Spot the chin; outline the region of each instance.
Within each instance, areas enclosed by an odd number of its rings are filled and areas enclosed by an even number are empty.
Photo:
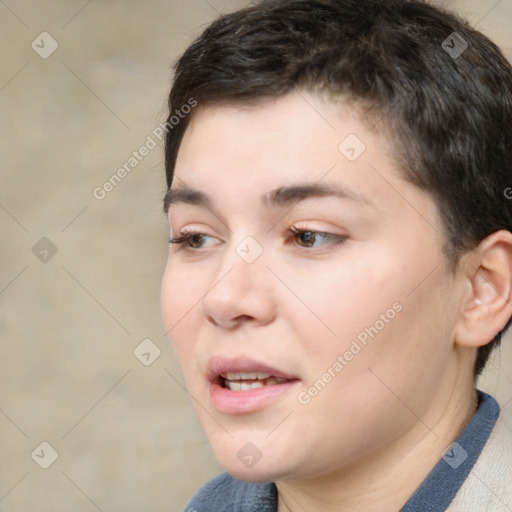
[[[224,470],[239,480],[252,483],[266,483],[289,478],[295,473],[293,466],[293,462],[283,453],[281,453],[270,446],[264,447],[259,451],[253,443],[243,441],[241,448],[232,446],[221,448],[214,452],[217,460]]]
[[[266,483],[273,482],[277,479],[274,474],[261,469],[257,471],[255,468],[250,469],[240,470],[240,468],[235,469],[233,468],[223,468],[235,478],[242,481],[250,483]]]

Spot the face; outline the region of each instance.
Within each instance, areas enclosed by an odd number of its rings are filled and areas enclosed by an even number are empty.
[[[363,460],[409,438],[419,438],[427,433],[425,424],[435,424],[442,413],[436,405],[452,391],[454,360],[452,340],[457,314],[458,286],[441,251],[441,227],[432,198],[404,180],[394,163],[386,135],[370,131],[351,108],[302,92],[254,106],[213,106],[198,110],[184,136],[177,160],[173,186],[168,198],[172,242],[162,288],[162,309],[165,326],[181,367],[197,414],[220,464],[238,478],[251,481],[304,480],[348,470]]]

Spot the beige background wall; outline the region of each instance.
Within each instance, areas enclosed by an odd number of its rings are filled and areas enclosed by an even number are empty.
[[[0,511],[120,511],[180,511],[199,484],[220,471],[193,415],[174,356],[163,333],[159,309],[159,287],[167,250],[167,229],[160,202],[165,188],[161,145],[157,146],[101,201],[92,194],[136,151],[164,118],[166,97],[171,77],[170,64],[205,25],[219,14],[246,5],[243,0],[152,0],[148,1],[52,0],[4,0],[0,2],[0,220],[1,226],[0,251]],[[512,0],[446,1],[497,41],[512,59]],[[495,394],[509,415],[512,411],[512,345],[510,336],[488,371],[483,386]],[[132,351],[145,339],[152,340],[149,363],[160,349],[160,357],[146,367]],[[59,456],[47,470],[39,466],[52,462],[52,448],[40,444],[47,441]],[[59,46],[53,54],[43,59],[54,43],[43,32],[48,32]]]

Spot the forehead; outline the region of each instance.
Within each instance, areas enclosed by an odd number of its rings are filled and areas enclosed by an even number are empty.
[[[362,118],[360,111],[345,101],[335,102],[327,98],[302,91],[252,105],[224,104],[198,107],[183,137],[176,164],[173,188],[187,187],[206,193],[211,197],[235,196],[246,201],[258,200],[272,191],[293,183],[319,184],[341,188],[372,201],[383,209],[402,208],[409,203],[408,208],[411,215],[411,201],[415,204],[424,193],[404,179],[393,158],[393,145],[383,123],[379,123],[379,131],[372,130]]]
[[[344,157],[347,164],[357,165],[356,161],[360,155],[365,159],[375,147],[378,138],[375,133],[370,133],[360,119],[357,111],[349,106],[341,103],[336,104],[321,97],[303,92],[296,92],[277,99],[267,100],[255,105],[228,104],[199,106],[186,129],[178,154],[175,172],[178,178],[198,174],[206,171],[222,173],[231,171],[236,168],[238,176],[257,178],[264,175],[268,178],[277,172],[294,176],[303,171],[307,171],[311,179],[318,178]]]

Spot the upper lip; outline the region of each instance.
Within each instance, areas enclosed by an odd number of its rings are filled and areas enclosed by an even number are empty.
[[[256,372],[267,373],[274,377],[290,380],[297,380],[296,376],[284,372],[268,365],[246,357],[227,358],[220,356],[213,356],[208,362],[206,369],[206,376],[210,382],[214,382],[218,381],[221,375],[225,375],[229,373],[248,372]]]

